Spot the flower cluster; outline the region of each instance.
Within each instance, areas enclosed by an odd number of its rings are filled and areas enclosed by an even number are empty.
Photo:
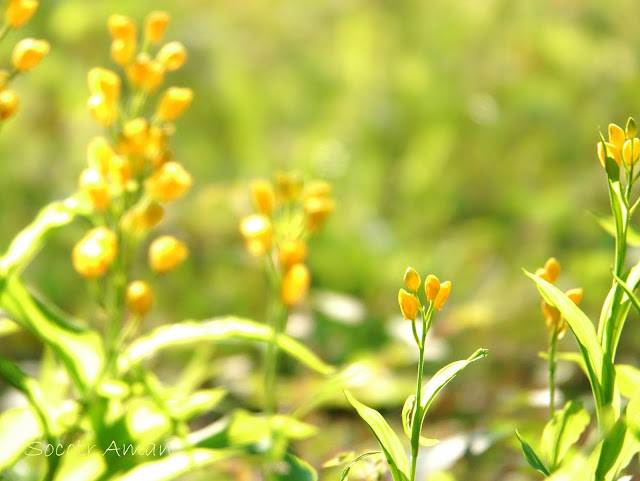
[[[29,71],[38,65],[43,57],[49,52],[50,46],[46,40],[26,38],[19,41],[13,49],[11,60],[12,65],[11,70],[0,69],[0,122],[15,115],[19,106],[18,96],[10,87],[10,82],[16,75]],[[19,28],[31,19],[38,6],[38,0],[9,0],[0,20],[0,39],[4,37],[10,30]]]
[[[164,205],[184,196],[190,189],[192,178],[182,165],[172,159],[169,140],[175,131],[174,121],[184,112],[193,99],[193,92],[187,88],[170,86],[159,95],[152,110],[147,107],[147,102],[158,90],[164,81],[165,74],[181,68],[186,61],[187,51],[180,42],[169,42],[159,47],[170,18],[165,12],[153,12],[146,17],[142,35],[139,39],[137,26],[131,18],[121,15],[112,15],[107,21],[112,40],[111,57],[121,69],[121,74],[98,66],[88,72],[89,101],[88,108],[93,119],[107,130],[105,135],[90,139],[87,150],[87,167],[79,176],[79,191],[94,214],[92,218],[97,224],[108,226],[120,246],[130,248],[143,239],[164,217]],[[187,245],[171,236],[162,236],[152,242],[148,253],[150,269],[159,273],[169,272],[185,260],[188,255]],[[149,310],[154,299],[150,287],[141,281],[134,281],[128,288],[126,299],[130,310],[141,315]],[[74,249],[74,265],[79,273],[87,278],[104,275],[107,268],[89,272],[78,267],[104,257],[105,253],[97,250],[78,249]],[[129,266],[123,261],[122,269],[126,272]],[[150,54],[152,49],[157,49],[155,55]]]
[[[626,126],[624,130],[616,124],[611,123],[608,127],[608,142],[598,142],[597,147],[597,155],[603,167],[606,167],[606,157],[612,158],[620,166],[623,160],[625,169],[629,170],[629,166],[636,164],[640,155],[640,139],[637,138],[638,128],[633,118],[629,117]]]
[[[251,200],[256,212],[243,218],[240,224],[240,230],[245,240],[248,251],[255,256],[269,256],[281,277],[280,290],[281,299],[286,306],[292,306],[300,302],[306,293],[310,283],[310,273],[304,262],[307,256],[306,236],[320,228],[336,205],[331,197],[331,185],[324,181],[314,181],[305,185],[298,176],[282,172],[276,174],[274,181],[256,180],[251,184]]]
[[[559,310],[542,299],[541,310],[544,317],[547,329],[551,332],[555,331],[557,339],[561,339],[564,335],[567,329],[567,323],[563,318]],[[560,263],[553,257],[547,260],[544,266],[536,270],[535,275],[552,284],[556,282],[560,274]],[[565,293],[576,305],[580,304],[583,294],[582,288],[574,288],[569,290]]]
[[[413,268],[409,267],[405,272],[404,281],[409,292],[401,288],[398,294],[398,300],[401,312],[406,320],[414,321],[419,313],[422,309],[418,294],[419,289],[422,284],[420,276]],[[435,275],[430,275],[425,279],[424,288],[427,300],[431,305],[433,309],[441,310],[445,303],[449,295],[451,288],[451,281],[441,283]]]

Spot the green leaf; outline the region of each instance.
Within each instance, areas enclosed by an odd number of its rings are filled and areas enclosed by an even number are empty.
[[[577,342],[584,361],[596,404],[599,426],[605,426],[611,424],[611,419],[617,417],[619,410],[619,401],[616,395],[615,372],[613,365],[608,357],[604,356],[603,350],[598,341],[594,326],[587,316],[561,291],[552,284],[525,270],[526,275],[530,277],[536,284],[545,301],[559,310],[571,329]]]
[[[601,448],[594,476],[596,480],[611,481],[615,480],[620,472],[628,465],[632,458],[638,451],[640,444],[628,427],[624,416],[617,421],[601,443]]]
[[[615,364],[617,382],[620,390],[621,395],[631,399],[640,385],[640,370],[633,366],[624,364]]]
[[[224,317],[203,321],[188,321],[161,327],[133,342],[119,360],[120,371],[126,371],[134,364],[166,348],[184,346],[205,342],[217,342],[229,340],[270,342],[273,335],[271,327],[248,320],[234,317]],[[335,369],[320,359],[302,344],[287,335],[282,334],[277,337],[277,342],[281,350],[298,360],[316,372],[326,375],[334,373]]]
[[[220,402],[226,396],[226,390],[221,389],[211,389],[201,390],[194,393],[183,399],[171,399],[167,401],[168,408],[174,418],[184,421],[190,420],[210,410]]]
[[[163,411],[151,399],[133,398],[127,405],[127,409],[125,421],[128,433],[131,439],[142,445],[156,442],[171,432],[172,425],[171,421]]]
[[[19,408],[6,411],[0,415],[0,447],[0,473],[12,466],[19,458],[27,453],[36,453],[29,449],[30,444],[36,442],[42,435],[42,429],[37,417],[30,408]]]
[[[359,402],[346,390],[345,395],[348,401],[356,410],[362,419],[367,423],[374,434],[384,453],[394,481],[408,481],[410,478],[410,468],[408,459],[404,449],[398,438],[379,412]]]
[[[283,466],[275,472],[273,478],[278,481],[317,481],[318,477],[317,473],[313,467],[303,460],[290,453],[286,453],[283,459]]]
[[[107,465],[102,451],[97,448],[93,439],[84,437],[86,438],[74,439],[72,443],[60,458],[60,463],[57,467],[55,474],[54,481],[98,481],[107,470]]]
[[[631,303],[636,309],[639,314],[640,312],[640,300],[636,296],[631,288],[621,279],[612,272],[613,279],[620,285],[627,295]]]
[[[351,468],[360,461],[365,458],[371,456],[381,454],[383,453],[380,451],[370,451],[372,452],[367,452],[360,455],[350,461],[344,469],[341,476],[340,481],[345,481],[349,473]]]
[[[235,454],[232,450],[193,449],[188,451],[175,453],[156,461],[148,462],[136,467],[124,474],[115,476],[108,479],[108,481],[171,481],[186,473],[196,469],[206,467],[222,460],[227,459]]]
[[[10,319],[6,317],[2,317],[2,315],[0,312],[0,337],[4,337],[15,333],[20,331],[21,329],[20,325]]]
[[[405,433],[410,440],[411,438],[411,425],[413,417],[415,414],[415,404],[416,395],[410,395],[405,402],[402,412],[402,416],[403,428]],[[440,442],[438,439],[431,439],[420,436],[419,439],[419,444],[426,447],[432,446]]]
[[[52,230],[70,223],[78,213],[82,212],[82,207],[76,199],[69,198],[62,201],[52,202],[41,210],[33,222],[23,230],[14,238],[7,251],[0,260],[0,278],[7,277],[11,274],[19,272],[30,262],[42,245],[47,234]]]
[[[588,414],[583,408],[581,403],[573,401],[568,401],[562,410],[557,411],[544,428],[541,442],[543,453],[548,462],[549,469],[554,472],[560,465],[563,459],[569,450],[579,439],[581,435],[589,424],[590,419]]]
[[[590,212],[590,213],[602,229],[613,237],[615,238],[616,232],[615,221],[613,217],[608,217],[600,216],[594,213]],[[640,246],[640,233],[629,224],[627,227],[627,245],[631,246],[636,247]]]
[[[40,307],[17,276],[13,276],[7,280],[4,290],[0,290],[0,305],[7,310],[14,319],[37,336],[40,340],[50,347],[60,359],[81,393],[85,394],[96,379],[103,366],[104,360],[102,343],[99,335],[92,331],[76,332],[66,329],[50,318]]]
[[[516,434],[521,444],[524,456],[529,465],[547,477],[551,474],[537,455],[531,447],[522,437],[516,429]]]
[[[485,357],[488,353],[488,349],[479,349],[468,358],[469,359],[456,361],[448,365],[441,369],[427,382],[422,391],[420,403],[421,418],[420,419],[420,426],[422,427],[427,412],[430,406],[439,392],[443,388],[460,372],[470,364]]]

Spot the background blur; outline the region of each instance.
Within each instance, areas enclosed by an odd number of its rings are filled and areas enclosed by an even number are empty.
[[[194,187],[188,197],[173,205],[161,229],[187,240],[193,254],[185,267],[156,282],[158,304],[147,326],[177,320],[235,314],[262,320],[266,290],[261,264],[247,255],[237,229],[240,217],[249,211],[247,183],[278,170],[295,170],[307,177],[332,181],[338,208],[309,248],[313,288],[307,306],[290,321],[291,334],[302,339],[323,358],[335,364],[363,363],[371,374],[353,391],[365,402],[380,409],[399,428],[401,404],[413,389],[415,358],[410,326],[400,320],[396,298],[406,266],[453,282],[452,295],[432,331],[427,374],[484,346],[491,353],[448,386],[427,418],[425,436],[441,438],[442,445],[424,450],[425,474],[448,468],[452,477],[436,479],[523,481],[537,478],[525,464],[513,433],[516,426],[534,441],[545,423],[546,363],[537,356],[547,341],[536,289],[520,269],[534,270],[553,254],[563,266],[559,287],[584,287],[584,311],[594,319],[609,288],[613,243],[589,214],[608,214],[605,176],[594,152],[599,133],[611,121],[623,126],[628,115],[640,116],[639,30],[624,20],[638,12],[632,0],[481,0],[404,1],[364,0],[185,0],[128,1],[44,0],[31,23],[1,43],[0,58],[8,65],[11,46],[24,35],[48,39],[53,48],[40,66],[16,82],[22,110],[2,128],[0,139],[0,251],[48,201],[73,193],[89,139],[101,131],[88,115],[86,73],[92,66],[112,67],[106,22],[110,13],[123,13],[140,22],[151,9],[164,9],[173,17],[165,39],[183,41],[191,54],[185,68],[168,76],[169,84],[193,88],[196,98],[171,143],[176,157],[194,176]],[[30,282],[76,316],[91,315],[85,284],[71,267],[70,249],[88,227],[78,222],[57,235],[26,274]],[[340,451],[375,448],[375,439],[339,393],[307,420],[321,427],[321,434],[295,448],[316,467]],[[259,385],[260,351],[221,349],[212,368],[212,383],[230,388],[235,405],[251,406]],[[309,372],[286,363],[281,400],[288,410],[314,385]],[[563,392],[591,401],[587,379],[572,366],[561,364],[558,375]],[[2,351],[25,361],[38,360],[40,346],[34,339],[22,334],[3,341]],[[619,361],[638,364],[638,319],[633,312],[620,347]],[[339,470],[320,470],[321,480],[339,479]],[[158,360],[157,371],[171,371],[174,359]],[[575,350],[575,342],[566,335],[560,349]],[[146,274],[144,252],[140,253],[139,271]],[[636,263],[639,251],[631,248],[629,259]]]

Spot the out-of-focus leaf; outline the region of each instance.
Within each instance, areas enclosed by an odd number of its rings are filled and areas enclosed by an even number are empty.
[[[208,389],[198,391],[183,399],[169,400],[167,402],[168,407],[173,417],[179,420],[188,421],[208,411],[218,404],[222,400],[226,394],[226,390],[222,389]]]
[[[372,452],[367,452],[360,455],[350,461],[344,469],[341,476],[340,481],[344,481],[346,480],[351,468],[361,460],[367,457],[379,454],[384,454],[380,451],[370,451]]]
[[[0,472],[2,472],[10,467],[22,456],[26,454],[33,456],[38,455],[37,451],[29,448],[30,444],[36,442],[42,435],[42,429],[37,417],[30,408],[19,408],[6,411],[0,415],[0,447]]]
[[[95,481],[101,478],[107,468],[103,451],[99,450],[92,439],[82,438],[74,441],[60,458],[60,463],[56,470],[54,481]]]
[[[574,401],[568,401],[562,410],[557,411],[552,419],[548,422],[543,431],[541,443],[543,454],[547,461],[550,470],[554,471],[559,467],[568,451],[578,440],[588,425],[590,418],[587,412],[583,409],[582,404]]]
[[[613,481],[629,463],[640,448],[640,443],[633,434],[627,427],[625,415],[618,420],[607,434],[601,444],[601,448],[597,464],[594,475],[594,480]]]
[[[166,348],[184,346],[204,342],[217,342],[231,340],[271,342],[273,334],[271,327],[248,320],[232,317],[223,317],[200,322],[196,321],[188,321],[161,327],[142,337],[132,343],[120,359],[119,364],[121,370],[125,371],[133,364]],[[326,375],[332,374],[335,369],[320,359],[302,344],[287,335],[281,334],[276,338],[280,349],[317,372]]]
[[[617,378],[616,377],[621,394],[630,399],[636,392],[640,383],[640,369],[630,365],[624,364],[616,364],[615,366]]]
[[[561,291],[550,283],[533,274],[526,271],[524,272],[535,282],[543,298],[551,305],[557,308],[566,320],[575,337],[584,360],[596,404],[599,426],[605,426],[610,425],[612,421],[619,414],[619,401],[615,381],[615,371],[609,358],[605,356],[597,338],[594,326],[587,316]]]
[[[215,450],[198,448],[191,450],[172,454],[162,459],[142,464],[124,474],[115,476],[108,479],[108,481],[171,481],[190,471],[212,465],[217,462],[228,458],[236,454],[230,450]]]
[[[16,273],[25,267],[35,255],[41,246],[46,235],[52,230],[70,223],[81,210],[81,206],[75,198],[69,198],[62,201],[52,202],[41,210],[33,222],[18,234],[11,243],[7,251],[0,260],[0,278]]]
[[[278,470],[274,474],[274,479],[280,481],[317,481],[318,477],[317,473],[313,467],[303,460],[290,453],[284,455],[282,466],[278,466]]]
[[[153,401],[144,399],[134,399],[127,405],[126,423],[127,429],[131,438],[141,445],[156,442],[164,436],[171,432],[171,421],[166,415]]]
[[[435,397],[440,391],[445,386],[460,372],[470,364],[485,357],[488,353],[488,349],[479,349],[468,358],[469,359],[456,361],[439,370],[426,384],[423,388],[420,403],[420,427],[422,428],[426,414]]]
[[[102,343],[99,335],[94,331],[74,332],[62,327],[52,320],[43,312],[17,276],[13,276],[7,280],[4,291],[0,291],[0,305],[7,309],[13,318],[36,335],[39,339],[50,347],[60,359],[78,388],[82,393],[86,392],[89,386],[93,383],[101,369],[104,361]]]
[[[2,317],[2,313],[0,313],[0,337],[4,337],[15,333],[20,331],[21,329],[20,325],[10,319],[6,317]]]
[[[616,230],[614,218],[612,217],[608,217],[600,216],[594,213],[590,212],[590,213],[602,229],[613,237],[615,237]],[[640,246],[640,232],[633,228],[630,224],[627,228],[627,245],[636,247]]]
[[[531,447],[522,437],[516,429],[516,434],[521,444],[524,456],[529,465],[538,471],[548,477],[551,474],[544,464],[540,459],[535,452]]]
[[[398,438],[379,412],[366,406],[358,401],[347,391],[344,391],[348,401],[356,410],[362,419],[367,423],[374,434],[384,453],[392,474],[394,481],[408,481],[410,478],[410,469],[409,462],[404,449]]]

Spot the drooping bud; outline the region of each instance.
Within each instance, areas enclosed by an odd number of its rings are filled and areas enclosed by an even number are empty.
[[[427,299],[430,302],[436,299],[436,295],[437,296],[440,289],[440,283],[438,278],[434,275],[429,275],[425,281],[425,291]]]
[[[192,183],[191,175],[187,172],[181,164],[171,161],[163,164],[146,180],[146,188],[147,192],[152,198],[164,203],[179,199],[187,193]]]
[[[434,308],[441,310],[448,298],[451,288],[451,281],[446,281],[440,285],[440,288],[436,297],[434,300]]]
[[[420,287],[421,283],[420,275],[419,277],[418,273],[412,268],[408,267],[406,271],[404,276],[404,280],[405,284],[410,291],[416,293]]]
[[[420,304],[418,299],[414,296],[410,294],[403,289],[400,289],[398,295],[398,300],[401,312],[406,320],[415,320],[419,311]]]
[[[50,46],[47,41],[28,38],[18,42],[14,48],[12,55],[12,63],[15,69],[19,72],[26,72],[38,65],[41,60],[50,50]]]
[[[183,113],[193,100],[193,91],[188,88],[171,87],[165,91],[157,107],[157,114],[160,119],[167,122],[173,121],[179,117]]]

